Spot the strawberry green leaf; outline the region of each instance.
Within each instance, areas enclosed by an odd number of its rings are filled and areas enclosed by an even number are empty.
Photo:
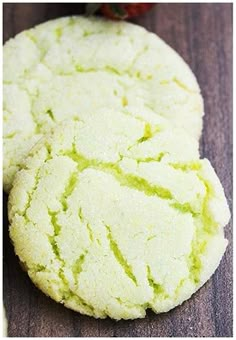
[[[89,15],[93,15],[101,6],[101,3],[90,3],[86,4],[86,9],[85,11],[86,15],[91,16]]]
[[[123,19],[127,17],[127,13],[119,4],[111,3],[109,5],[114,15],[118,18]]]

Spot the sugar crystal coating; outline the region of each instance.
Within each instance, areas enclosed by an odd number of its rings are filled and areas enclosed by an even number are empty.
[[[171,126],[162,118],[155,114],[150,118],[150,112],[119,111],[115,112],[103,109],[82,119],[64,121],[38,142],[31,151],[21,170],[17,173],[9,199],[10,234],[16,252],[33,282],[47,295],[75,311],[98,318],[131,319],[144,317],[148,307],[157,313],[166,312],[186,300],[209,279],[217,267],[224,253],[227,243],[222,230],[229,220],[229,211],[221,184],[208,160],[199,160],[197,141],[183,131]]]
[[[15,173],[20,169],[22,161],[36,141],[52,127],[57,123],[65,119],[85,116],[103,107],[117,109],[137,107],[144,109],[148,108],[165,117],[174,125],[182,127],[198,140],[200,136],[202,126],[203,104],[202,99],[197,81],[189,68],[179,55],[155,34],[148,32],[143,28],[129,23],[109,21],[95,18],[75,17],[69,17],[53,20],[21,33],[6,43],[3,50],[3,76],[4,82],[3,93],[4,119],[3,123],[4,141],[4,167],[3,171],[4,189],[9,192]]]

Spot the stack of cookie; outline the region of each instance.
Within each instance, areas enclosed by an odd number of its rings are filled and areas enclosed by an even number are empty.
[[[199,157],[198,142],[202,127],[203,105],[199,87],[193,74],[182,59],[158,37],[138,26],[127,23],[107,21],[95,18],[71,17],[50,21],[18,35],[4,45],[4,190],[9,193],[9,207],[10,234],[17,255],[34,283],[46,294],[55,300],[76,311],[99,318],[130,319],[144,317],[148,307],[157,313],[168,311],[187,299],[208,280],[218,266],[227,245],[223,230],[230,216],[223,189],[209,161]]]

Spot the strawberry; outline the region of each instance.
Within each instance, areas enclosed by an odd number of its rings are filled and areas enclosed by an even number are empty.
[[[89,15],[93,14],[97,11],[99,10],[101,14],[110,19],[119,20],[127,19],[130,18],[141,15],[150,9],[154,6],[154,3],[100,3],[102,4],[94,3],[95,4],[90,3],[92,4],[87,4],[86,9],[86,13]]]

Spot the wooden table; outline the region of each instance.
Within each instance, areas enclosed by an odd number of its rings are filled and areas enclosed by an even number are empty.
[[[33,337],[38,336],[53,337],[57,336],[64,337],[76,336],[81,337],[139,337],[143,336],[147,337],[224,336],[232,336],[232,223],[226,227],[226,236],[230,242],[219,268],[209,282],[188,301],[181,306],[166,314],[158,315],[148,311],[146,319],[141,320],[116,322],[109,319],[103,320],[98,320],[78,314],[65,308],[45,296],[32,284],[27,276],[21,269],[15,256],[9,240],[6,202],[8,198],[4,195],[4,298],[9,324],[9,336]],[[232,206],[232,4],[159,4],[150,12],[139,18],[135,22],[158,34],[183,56],[197,76],[205,101],[205,112],[203,136],[201,140],[201,153],[203,157],[209,158],[216,170],[223,184],[231,208]],[[4,40],[8,39],[24,29],[52,18],[83,12],[84,5],[80,4],[24,4],[4,4]]]

